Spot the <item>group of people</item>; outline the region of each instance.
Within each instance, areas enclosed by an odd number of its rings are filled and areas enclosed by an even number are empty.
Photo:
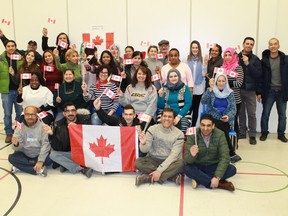
[[[261,119],[261,141],[266,141],[269,132],[268,127],[270,113],[275,100],[279,116],[278,137],[282,142],[288,142],[285,136],[286,124],[286,102],[288,98],[288,57],[279,50],[280,46],[278,39],[274,38],[269,40],[268,49],[264,51],[261,61],[252,51],[255,42],[252,37],[246,37],[243,42],[243,50],[237,54],[233,48],[225,49],[222,56],[222,47],[216,43],[209,51],[209,56],[203,57],[200,42],[192,40],[186,61],[181,61],[179,49],[171,48],[168,40],[161,40],[157,45],[149,46],[147,53],[135,51],[131,45],[125,48],[124,58],[121,57],[119,47],[114,44],[107,50],[103,51],[98,59],[97,48],[83,43],[80,53],[70,47],[68,34],[60,33],[56,38],[56,47],[48,47],[48,30],[44,27],[42,39],[43,57],[37,52],[37,42],[28,41],[27,51],[17,49],[16,42],[5,37],[4,33],[0,30],[0,37],[6,49],[0,57],[0,88],[4,117],[6,143],[12,143],[16,151],[8,157],[14,173],[19,170],[34,174],[47,175],[46,166],[53,162],[53,168],[60,167],[60,172],[82,173],[90,178],[93,170],[87,167],[82,167],[72,161],[68,129],[68,124],[80,124],[132,126],[139,126],[139,140],[140,156],[135,163],[135,167],[143,173],[136,177],[136,186],[148,182],[163,182],[168,179],[179,185],[180,173],[184,172],[192,180],[193,188],[200,184],[208,188],[218,187],[234,191],[234,185],[225,180],[236,173],[236,168],[230,162],[234,163],[242,159],[236,153],[229,136],[231,127],[235,130],[239,139],[249,137],[250,144],[256,144],[256,99],[263,102],[263,111]],[[197,126],[200,103],[206,108],[200,119],[200,126],[195,136],[186,134],[187,128]],[[18,124],[14,131],[12,123],[12,110],[14,104]],[[183,162],[181,155],[183,144],[186,139],[186,149]],[[37,113],[45,113],[44,117],[38,120]],[[149,116],[148,120],[140,120],[143,115]]]

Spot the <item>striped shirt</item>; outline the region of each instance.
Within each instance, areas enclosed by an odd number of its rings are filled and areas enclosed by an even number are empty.
[[[238,77],[237,78],[229,76],[228,77],[227,75],[230,88],[234,91],[234,96],[236,104],[241,104],[240,89],[243,83],[244,77],[243,69],[242,66],[238,65],[234,71],[234,72],[238,73]]]
[[[99,90],[96,88],[96,84],[92,84],[89,89],[88,94],[89,95],[83,96],[83,97],[86,102],[87,102],[90,100],[94,101],[96,99],[100,97],[101,95],[101,108],[104,110],[109,110],[107,111],[113,110],[115,113],[119,105],[119,96],[115,93],[117,92],[117,88],[115,84],[116,83],[112,83],[108,82],[109,83],[100,85],[100,89]],[[105,94],[102,94],[103,93],[106,88],[108,88],[116,94],[116,95],[114,99],[113,100],[106,95]]]

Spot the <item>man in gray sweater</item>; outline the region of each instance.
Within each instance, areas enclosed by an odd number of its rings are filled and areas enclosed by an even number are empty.
[[[46,177],[47,175],[46,165],[50,165],[52,162],[48,156],[51,147],[50,146],[47,133],[43,130],[42,126],[43,124],[38,120],[37,115],[38,108],[33,106],[27,106],[24,111],[24,119],[23,123],[16,128],[12,138],[12,142],[15,152],[8,157],[9,162],[13,165],[11,171],[13,173],[20,171],[26,172],[32,174],[41,176]]]
[[[183,165],[183,161],[181,158],[182,149],[184,141],[184,135],[179,129],[174,126],[175,113],[173,109],[169,108],[165,108],[161,115],[161,123],[156,125],[151,126],[147,131],[146,134],[143,132],[139,135],[140,145],[140,150],[144,153],[148,153],[146,157],[138,158],[135,163],[135,167],[143,173],[136,177],[136,187],[144,183],[150,183],[157,182],[161,184],[166,180],[170,180],[174,182],[178,185],[180,185],[180,181],[181,179],[179,173],[182,172]]]

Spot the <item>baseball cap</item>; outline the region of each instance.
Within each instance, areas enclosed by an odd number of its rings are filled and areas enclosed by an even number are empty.
[[[165,44],[169,45],[169,41],[167,40],[161,40],[158,44],[158,46],[162,46],[161,45]]]

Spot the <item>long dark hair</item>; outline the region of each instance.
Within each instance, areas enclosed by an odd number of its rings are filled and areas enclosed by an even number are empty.
[[[152,85],[151,76],[151,72],[148,68],[148,67],[141,65],[140,65],[138,69],[136,71],[132,79],[131,83],[132,87],[135,87],[138,82],[137,77],[137,75],[140,70],[145,74],[146,74],[145,85],[145,89],[147,89]]]
[[[108,65],[109,65],[111,73],[115,75],[118,75],[118,72],[117,67],[115,63],[114,58],[111,53],[110,51],[106,50],[104,50],[101,54],[100,58],[100,62],[103,66],[104,64],[102,60],[102,58],[105,53],[109,55],[111,59]]]

